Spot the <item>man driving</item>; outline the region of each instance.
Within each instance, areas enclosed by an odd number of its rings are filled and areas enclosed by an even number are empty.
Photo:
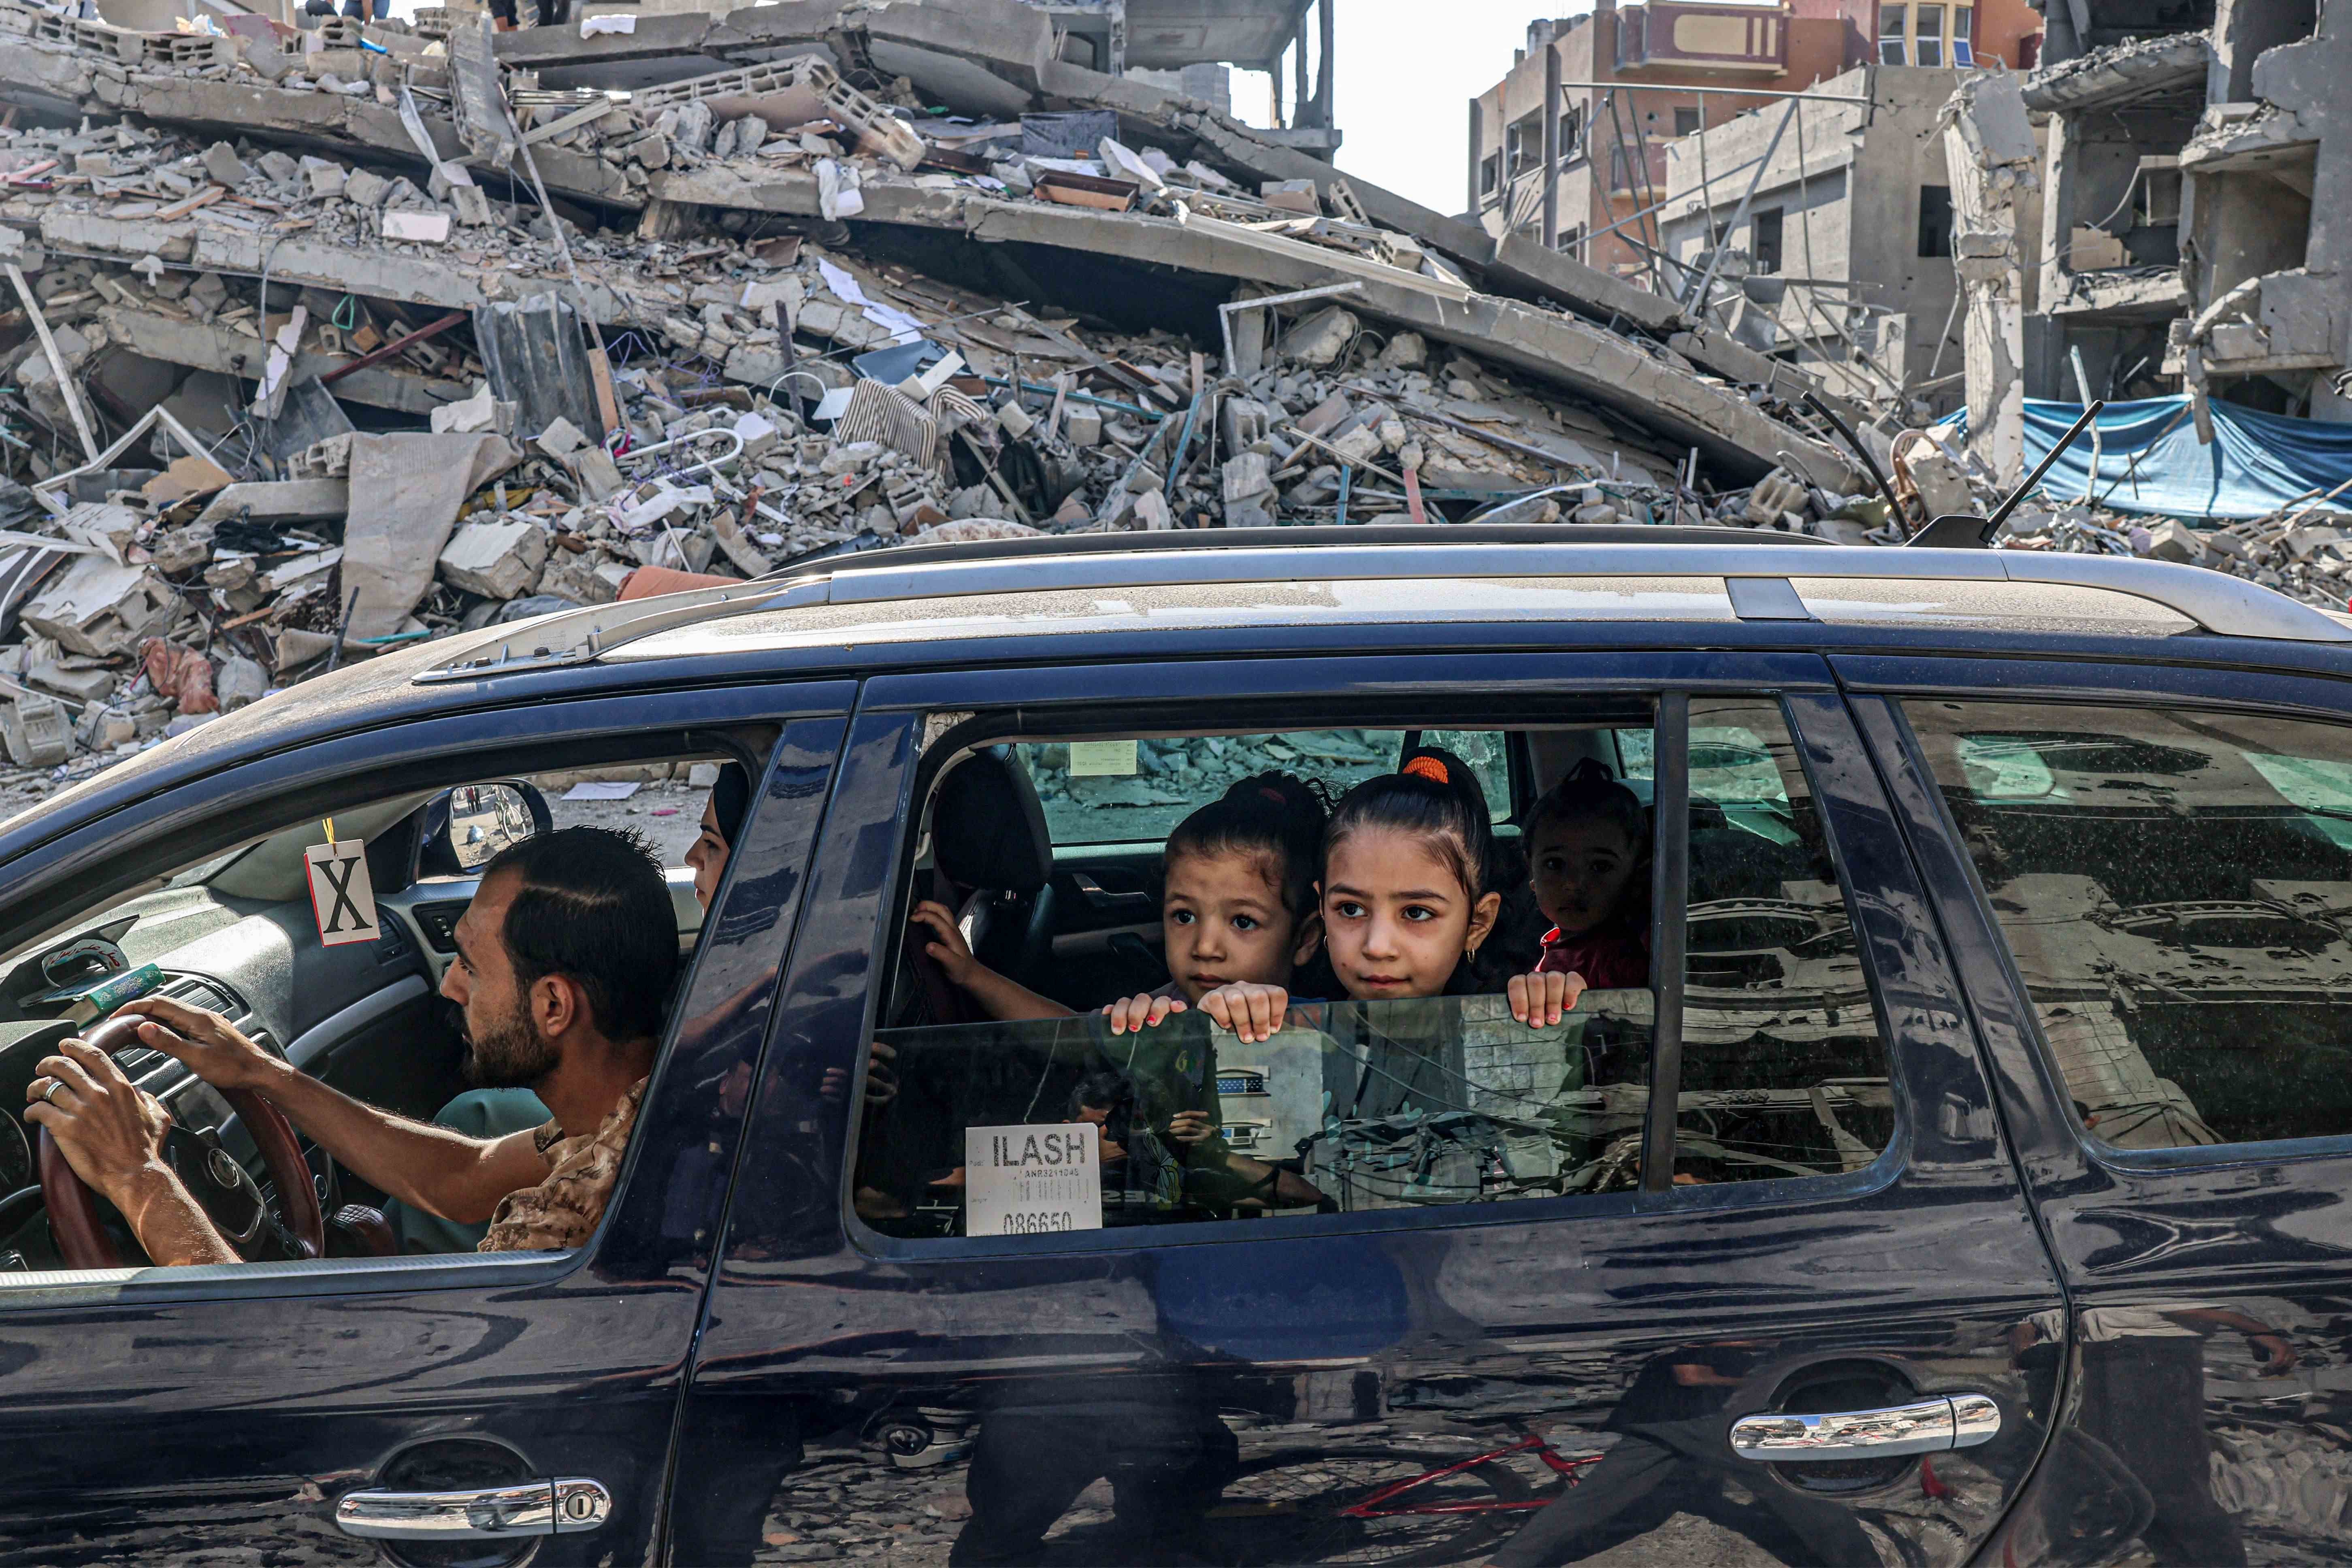
[[[399,1200],[457,1223],[490,1223],[481,1251],[557,1249],[579,1246],[593,1232],[612,1193],[656,1053],[667,994],[678,963],[677,921],[660,865],[635,834],[577,826],[511,845],[483,867],[475,896],[454,930],[457,950],[440,991],[463,1009],[468,1080],[479,1087],[527,1087],[538,1092],[552,1119],[537,1128],[487,1141],[403,1117],[345,1096],[260,1047],[220,1016],[157,996],[128,1003],[120,1012],[143,1016],[141,1042],[175,1058],[212,1086],[257,1091],[353,1173]],[[27,1087],[27,1120],[50,1131],[77,1176],[119,1208],[156,1265],[238,1262],[239,1258],[161,1155],[170,1115],[101,1051],[69,1038]]]

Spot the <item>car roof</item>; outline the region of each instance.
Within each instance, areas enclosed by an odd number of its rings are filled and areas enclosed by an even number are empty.
[[[858,638],[952,640],[1026,631],[1111,631],[1142,615],[1153,627],[1293,624],[1311,608],[1319,623],[1459,620],[1834,621],[2164,636],[2181,631],[2324,644],[2352,643],[2352,623],[2258,585],[2210,569],[2119,557],[2045,552],[1853,547],[1766,530],[1473,525],[1441,527],[1306,527],[1036,537],[865,552],[805,562],[759,581],[550,616],[468,644],[418,673],[418,681],[473,680],[526,670]],[[1037,595],[1125,595],[1090,617]],[[1308,584],[1349,584],[1310,605],[1297,592]]]

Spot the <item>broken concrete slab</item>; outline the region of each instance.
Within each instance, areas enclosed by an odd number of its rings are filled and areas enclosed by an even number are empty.
[[[346,592],[359,595],[350,623],[352,637],[385,636],[396,630],[424,597],[461,504],[475,490],[520,460],[521,452],[496,435],[359,434],[351,437],[349,479],[352,502],[344,531],[343,579]]]
[[[234,483],[216,493],[198,517],[197,521],[210,523],[243,515],[257,522],[287,524],[341,520],[350,507],[348,479],[332,478],[308,478],[276,481]]]
[[[180,597],[166,581],[147,566],[119,564],[101,556],[78,558],[27,601],[19,615],[24,625],[73,652],[98,658],[117,657],[133,652],[142,639],[164,630],[180,609]]]

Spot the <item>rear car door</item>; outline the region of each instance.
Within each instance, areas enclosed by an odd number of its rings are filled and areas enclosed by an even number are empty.
[[[688,1349],[698,1321],[752,1065],[765,1033],[852,688],[815,683],[541,700],[374,727],[256,755],[151,795],[11,863],[7,909],[55,897],[61,866],[97,887],[142,858],[325,811],[358,786],[397,795],[463,779],[620,761],[648,749],[710,751],[707,737],[766,737],[730,744],[754,774],[751,813],[680,987],[613,1199],[589,1244],[563,1252],[360,1257],[191,1268],[0,1274],[0,1562],[35,1563],[208,1560],[215,1553],[310,1562],[644,1563],[659,1555],[667,1463]],[[426,1494],[407,1521],[386,1518],[385,1494]]]
[[[810,914],[753,1108],[709,1322],[695,1358],[672,1513],[681,1561],[1570,1562],[1627,1541],[1680,1562],[1965,1563],[2031,1469],[2041,1437],[2011,1344],[2061,1308],[1927,903],[1823,660],[1809,654],[1367,654],[890,677],[867,681],[814,868]],[[1652,988],[1585,1005],[1566,1033],[1520,1029],[1493,996],[1444,998],[1448,1037],[1415,1058],[1408,1025],[1342,1000],[1256,1048],[1227,1034],[1170,1035],[1161,1054],[1218,1079],[1217,1108],[1238,1149],[1253,1095],[1283,1130],[1260,1152],[1322,1193],[1324,1211],[966,1235],[960,1168],[1002,1123],[1065,1121],[1066,1064],[1108,1050],[1099,1019],[905,1026],[898,923],[940,858],[928,801],[943,769],[995,744],[1145,746],[1178,759],[1191,737],[1540,731],[1553,751],[1606,737],[1613,769],[1652,795],[1662,829]],[[1288,1125],[1279,1046],[1364,1070]],[[893,1186],[932,1140],[927,1199]],[[893,1078],[867,1072],[868,1042],[891,1046]]]
[[[2005,660],[1840,658],[1858,716],[1916,845],[1997,1074],[2002,1109],[2075,1310],[2074,1325],[2039,1324],[2018,1346],[2063,1432],[2000,1543],[2017,1562],[2334,1562],[2352,1552],[2352,1449],[2343,1420],[2352,1279],[2352,685],[2317,674]],[[2310,654],[2256,648],[2232,654],[2247,665],[2318,663]]]

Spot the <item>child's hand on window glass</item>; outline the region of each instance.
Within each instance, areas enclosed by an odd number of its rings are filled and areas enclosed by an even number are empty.
[[[1139,994],[1105,1006],[1102,1011],[1109,1020],[1110,1032],[1115,1035],[1157,1026],[1171,1016],[1187,1010],[1187,1004],[1180,997],[1157,996],[1148,994]]]
[[[1269,1038],[1282,1027],[1288,1005],[1288,992],[1280,985],[1258,983],[1231,983],[1210,991],[1200,999],[1200,1005],[1216,1024],[1235,1033],[1244,1043],[1257,1043]]]
[[[1514,1019],[1525,1025],[1539,1028],[1559,1025],[1588,986],[1580,974],[1554,973],[1518,974],[1508,980],[1507,992]]]

